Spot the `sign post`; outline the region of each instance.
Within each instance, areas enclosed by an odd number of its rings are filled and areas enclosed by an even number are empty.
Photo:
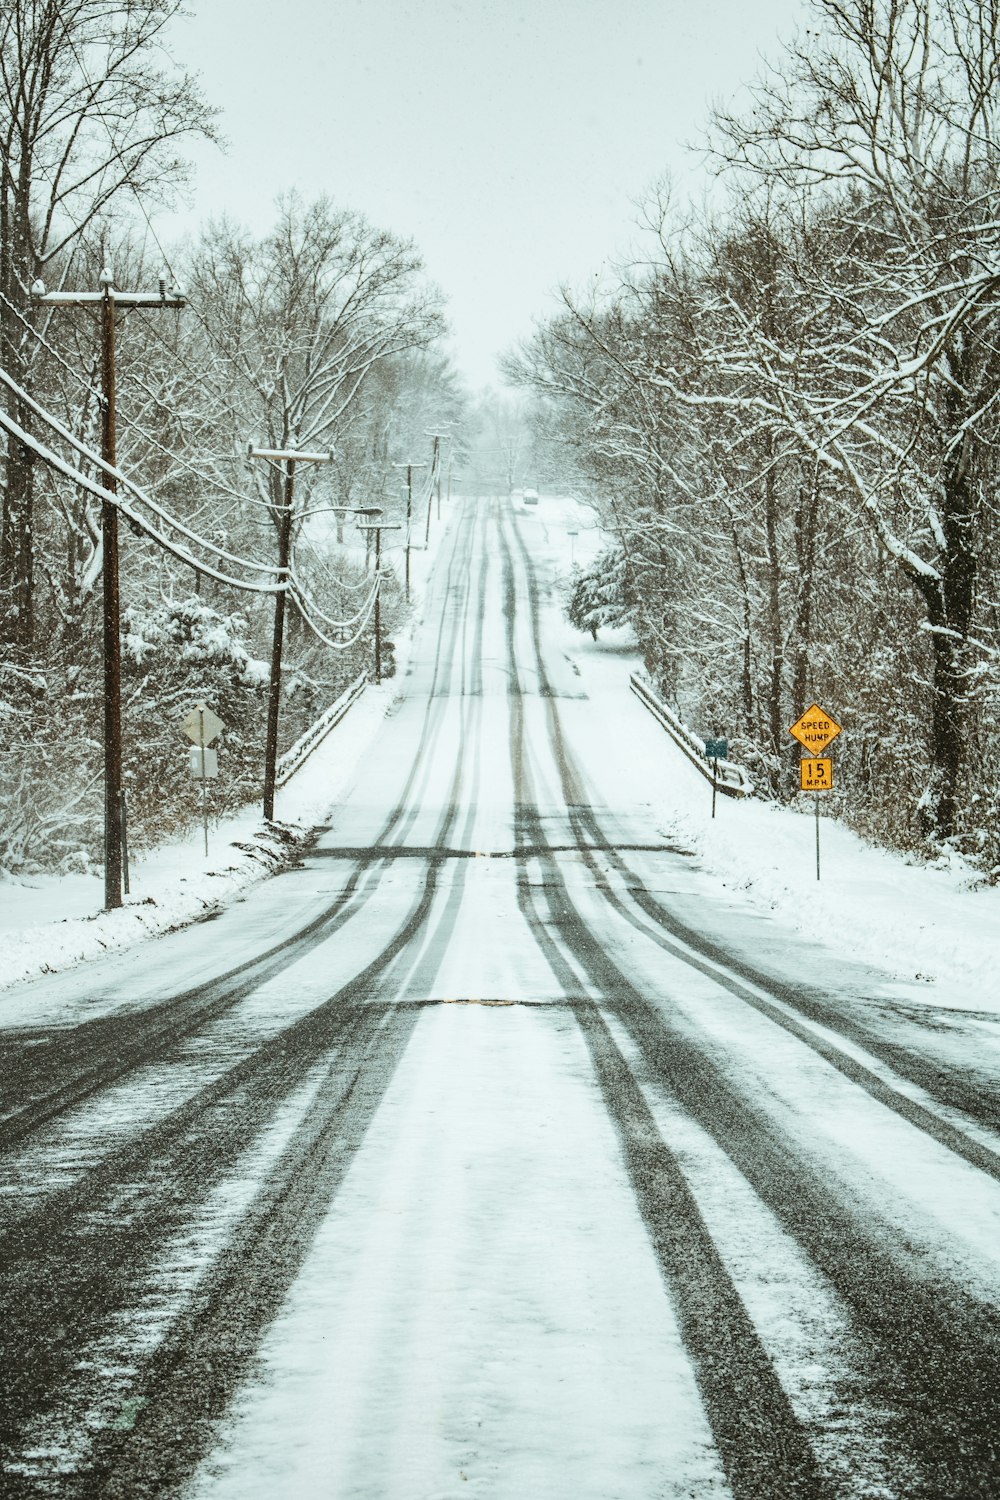
[[[820,791],[833,790],[833,764],[831,759],[819,757],[805,757],[800,760],[800,790],[813,792],[814,802],[816,856],[816,878],[820,881]]]
[[[822,756],[822,752],[841,732],[841,726],[817,704],[813,703],[788,730],[809,753],[800,760],[800,788],[804,791],[812,791],[814,796],[816,871],[817,882],[821,877],[820,838],[820,792],[833,790],[833,764],[831,759]]]
[[[705,741],[705,755],[712,763],[712,819],[716,818],[717,790],[717,773],[718,761],[728,759],[728,743],[726,739],[717,738]]]
[[[222,720],[204,703],[198,703],[184,718],[182,725],[185,734],[192,740],[195,747],[191,752],[190,763],[193,774],[200,776],[205,856],[209,852],[208,833],[207,778],[217,776],[217,752],[208,748],[225,727]]]

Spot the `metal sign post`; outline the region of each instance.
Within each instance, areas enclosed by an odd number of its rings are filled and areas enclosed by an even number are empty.
[[[821,877],[820,836],[820,792],[833,790],[833,764],[830,758],[822,756],[822,752],[841,732],[841,726],[815,702],[788,730],[807,751],[808,755],[800,760],[800,790],[813,792],[814,798],[816,872],[817,882]]]
[[[216,776],[218,764],[217,753],[207,747],[219,736],[224,727],[223,721],[205,703],[198,703],[185,717],[181,724],[184,732],[193,742],[195,748],[191,752],[191,770],[200,780],[205,856],[209,853],[208,836],[207,778]]]
[[[705,755],[712,763],[712,819],[716,818],[717,792],[717,775],[718,761],[728,759],[728,739],[717,738],[705,741]]]
[[[800,790],[813,792],[814,802],[816,857],[816,877],[819,881],[821,877],[820,848],[820,792],[833,790],[833,761],[828,757],[807,757],[800,760]]]

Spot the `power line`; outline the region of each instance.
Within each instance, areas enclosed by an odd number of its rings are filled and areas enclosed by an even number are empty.
[[[311,602],[310,606],[314,614],[328,626],[335,629],[348,629],[371,610],[378,585],[377,581],[370,587],[368,597],[358,612],[345,621],[337,621],[326,615],[315,603]],[[296,574],[293,561],[290,565],[289,571],[296,598],[305,598],[305,592]]]
[[[311,630],[325,645],[336,651],[343,651],[348,649],[359,641],[363,635],[373,612],[379,591],[378,585],[373,592],[369,606],[355,633],[349,639],[337,641],[330,638],[316,625],[314,620],[310,618],[306,609],[303,610],[303,617]],[[301,596],[293,595],[301,609],[303,602]]]
[[[107,490],[80,470],[75,468],[0,410],[0,424],[8,433],[35,453],[37,457],[98,499],[114,504],[127,520],[179,561],[218,582],[245,592],[270,595],[286,592],[300,606],[304,619],[317,636],[334,649],[344,649],[345,643],[330,641],[315,624],[315,619],[324,620],[332,629],[347,629],[364,615],[357,640],[373,610],[377,589],[373,587],[362,611],[345,621],[336,621],[325,615],[295,575],[287,582],[255,583],[223,573],[168,538],[143,516],[134,511],[120,496]],[[44,420],[48,419],[54,430],[73,444],[84,457],[113,473],[131,489],[133,484],[120,471],[114,470],[67,433],[58,422],[32,401],[31,405]],[[277,567],[236,558],[245,565],[277,573]],[[20,390],[7,374],[0,369],[0,380]],[[163,512],[167,524],[180,527],[181,523]],[[207,545],[213,545],[200,538],[195,538]]]
[[[270,506],[265,502],[235,489],[216,475],[209,474],[196,467],[193,463],[166,445],[147,430],[131,413],[127,418],[130,426],[163,454],[203,483],[243,504],[256,505],[270,510]],[[154,392],[133,371],[126,371],[124,376],[135,384],[169,416],[176,418],[177,414],[163,399]]]
[[[0,299],[10,310],[25,328],[77,383],[83,387],[87,394],[95,397],[99,402],[102,398],[100,390],[94,386],[51,345],[41,332],[28,321],[21,310],[1,291]]]
[[[187,566],[220,582],[247,592],[273,594],[285,589],[287,585],[274,583],[253,583],[224,574],[160,532],[147,518],[133,510],[122,497],[106,489],[90,478],[80,469],[75,468],[21,427],[0,408],[0,425],[20,443],[35,453],[37,457],[75,484],[81,486],[102,503],[111,503],[130,522]],[[249,566],[260,567],[264,565],[253,563]],[[168,522],[174,525],[178,524],[167,517]],[[275,568],[267,568],[271,573],[276,572]]]
[[[0,380],[21,399],[61,438],[81,456],[124,486],[140,503],[145,505],[171,528],[186,536],[190,540],[214,553],[221,559],[258,572],[275,572],[273,565],[243,558],[220,547],[171,515],[128,477],[92,450],[25,391],[4,371],[0,368]],[[101,487],[91,486],[101,499],[107,499],[111,492]],[[46,452],[25,435],[23,439],[44,457]],[[140,521],[133,511],[127,511],[131,519]]]

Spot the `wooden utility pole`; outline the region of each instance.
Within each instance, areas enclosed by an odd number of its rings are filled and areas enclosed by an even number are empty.
[[[425,431],[425,435],[433,438],[432,470],[432,487],[436,494],[436,502],[437,520],[441,519],[441,455],[440,448],[441,440],[450,436],[447,431],[431,429]],[[425,545],[429,542],[431,499],[429,494]]]
[[[277,509],[278,541],[277,581],[285,586],[276,593],[272,644],[265,751],[263,814],[266,821],[273,821],[275,792],[283,642],[286,601],[291,574],[290,569],[295,468],[300,462],[329,462],[333,456],[331,452],[307,452],[290,449],[267,449],[250,445],[249,457],[285,463],[282,502]]]
[[[101,505],[103,617],[105,806],[104,810],[105,910],[122,906],[124,850],[123,827],[124,808],[121,703],[121,659],[118,513],[114,498],[104,498]],[[100,275],[100,292],[47,292],[39,281],[31,291],[36,304],[74,307],[100,304],[102,347],[102,459],[112,470],[116,465],[116,324],[118,307],[183,308],[186,300],[173,287],[168,291],[166,277],[160,279],[158,293],[116,291],[111,272],[105,268]],[[117,496],[117,477],[106,471],[102,473],[102,486],[109,497]]]
[[[439,470],[441,433],[428,433],[433,439],[432,464],[432,488],[428,494],[427,512],[425,534],[425,547],[429,546],[429,540],[431,516],[433,484],[436,479],[438,486],[438,497],[440,493],[440,483]]]
[[[394,463],[395,468],[405,468],[406,472],[407,496],[406,520],[405,563],[405,593],[406,601],[410,602],[411,592],[411,571],[410,564],[412,517],[412,470],[427,467],[423,462]]]
[[[367,517],[370,525],[377,524],[377,518],[384,514],[383,508],[379,506],[362,506],[353,508],[353,515]],[[371,554],[371,537],[366,534],[365,574],[368,573]],[[364,523],[359,523],[359,529],[365,529]]]
[[[397,524],[368,524],[359,522],[359,528],[367,533],[375,532],[375,571],[376,575],[375,592],[375,679],[378,684],[382,679],[381,663],[382,659],[381,643],[381,584],[382,580],[381,561],[381,535],[383,531],[392,531],[403,529]]]

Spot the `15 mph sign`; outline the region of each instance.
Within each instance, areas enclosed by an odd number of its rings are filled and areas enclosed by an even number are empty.
[[[790,728],[789,732],[813,755],[818,756],[841,732],[841,726],[815,702]]]
[[[803,757],[800,762],[800,787],[802,791],[827,791],[833,789],[833,763],[831,759],[818,757]]]

